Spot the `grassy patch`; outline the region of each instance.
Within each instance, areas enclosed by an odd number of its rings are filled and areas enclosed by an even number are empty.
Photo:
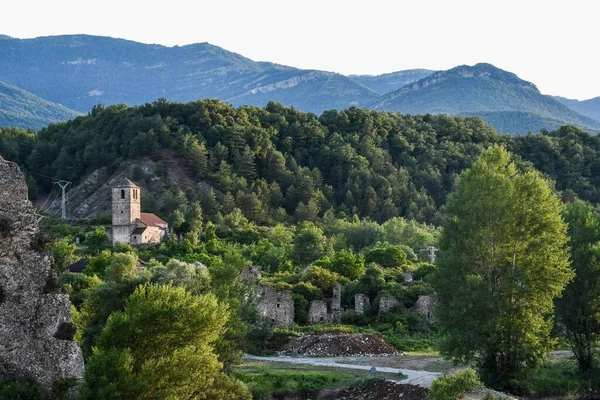
[[[287,394],[296,395],[303,399],[313,398],[319,390],[349,386],[360,383],[368,379],[366,371],[341,371],[315,367],[311,366],[291,365],[282,366],[262,363],[249,363],[233,368],[233,376],[247,384],[255,400],[269,399],[271,395],[280,396]]]
[[[594,386],[590,379],[586,379],[578,373],[577,366],[573,360],[567,359],[563,359],[549,362],[537,371],[530,377],[519,384],[523,393],[531,396],[540,397],[559,396],[562,398],[576,398],[578,393],[587,388]]]

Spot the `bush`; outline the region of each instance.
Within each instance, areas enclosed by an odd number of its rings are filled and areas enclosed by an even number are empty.
[[[31,380],[22,378],[9,381],[0,382],[0,399],[23,400],[46,400],[46,395],[41,385]]]
[[[283,348],[288,343],[292,337],[297,336],[295,332],[289,330],[273,328],[272,324],[268,321],[261,322],[262,323],[249,327],[244,350],[246,353],[256,355],[272,355]]]
[[[458,400],[463,399],[464,395],[471,390],[483,387],[483,386],[476,371],[472,369],[466,369],[455,373],[438,378],[433,381],[431,389],[428,396],[428,400]]]

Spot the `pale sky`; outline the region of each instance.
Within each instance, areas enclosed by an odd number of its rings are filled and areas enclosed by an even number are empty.
[[[256,61],[269,61],[301,68],[319,69],[349,74],[377,74],[413,68],[448,69],[457,65],[487,62],[514,73],[536,84],[543,93],[581,99],[600,96],[600,59],[599,30],[600,2],[592,0],[502,0],[386,0],[357,1],[353,0],[211,0],[170,0],[166,1],[112,0],[89,1],[83,0],[2,0],[0,7],[2,18],[0,33],[19,38],[80,33],[117,37],[148,43],[174,45],[207,42],[241,54]]]

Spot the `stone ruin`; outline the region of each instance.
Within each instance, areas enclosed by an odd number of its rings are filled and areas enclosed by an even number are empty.
[[[82,378],[84,365],[81,349],[72,339],[73,331],[70,312],[70,302],[67,294],[61,293],[51,268],[52,259],[37,236],[38,229],[34,209],[27,196],[27,188],[24,177],[16,164],[6,161],[0,157],[0,379],[10,379],[18,377],[25,377],[33,379],[38,382],[50,393],[53,383],[58,380],[71,377]]]
[[[400,303],[396,297],[389,295],[383,295],[380,297],[379,304],[379,313],[387,313],[391,311],[395,308],[399,308]],[[404,308],[404,306],[402,303],[402,308]]]
[[[273,287],[265,285],[259,283],[257,287],[259,294],[259,300],[257,306],[257,311],[261,317],[270,321],[277,326],[290,326],[294,323],[295,307],[292,292],[288,290],[277,292]]]
[[[277,326],[290,326],[294,324],[295,308],[292,292],[288,290],[277,292],[275,288],[265,285],[260,282],[261,276],[261,266],[247,266],[241,272],[240,277],[251,282],[256,285],[257,292],[258,296],[257,309],[258,314],[264,319],[271,322]]]
[[[370,301],[369,297],[365,294],[356,294],[355,297],[355,313],[361,315],[362,315],[370,309]]]
[[[342,315],[341,300],[341,287],[338,283],[333,290],[333,296],[329,302],[329,305],[326,301],[320,300],[314,300],[310,302],[308,316],[308,321],[310,324],[323,323],[340,323]]]
[[[437,305],[437,296],[433,295],[423,295],[418,298],[416,303],[411,308],[407,310],[409,314],[416,315],[421,317],[430,323],[434,323],[436,315],[435,316]]]
[[[243,269],[241,276],[244,279],[252,279],[259,280],[261,277],[261,267],[259,266],[248,266]]]

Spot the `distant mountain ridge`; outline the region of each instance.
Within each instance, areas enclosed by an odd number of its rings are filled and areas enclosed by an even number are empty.
[[[519,79],[516,75],[487,64],[457,67],[447,71],[433,71],[421,69],[394,72],[377,76],[359,75],[346,76],[333,72],[300,69],[267,62],[257,62],[207,43],[171,47],[89,35],[67,35],[28,39],[16,39],[0,35],[0,76],[0,80],[72,109],[87,112],[96,104],[126,103],[130,105],[142,104],[163,97],[173,101],[185,102],[202,98],[215,98],[237,105],[253,105],[264,107],[270,100],[318,114],[328,109],[346,109],[353,106],[414,114],[437,113],[480,116],[501,132],[520,134],[570,124],[595,132],[600,128],[600,122],[592,118],[596,115],[581,104],[542,95],[534,84]]]
[[[481,63],[474,66],[459,66],[446,71],[440,71],[383,96],[371,105],[375,109],[417,114],[428,113],[435,114],[439,113],[465,115],[479,115],[498,130],[508,133],[524,133],[534,128],[534,132],[544,129],[554,129],[561,125],[572,124],[585,129],[597,131],[600,127],[600,122],[577,113],[552,97],[541,94],[535,85],[521,79],[516,75],[489,64]],[[526,121],[526,123],[514,123],[515,116]]]
[[[16,87],[0,82],[0,126],[6,126],[37,129],[47,126],[51,123],[63,121],[75,118],[79,114],[75,111],[69,109],[61,105],[47,101]]]
[[[433,74],[436,71],[423,69],[415,69],[411,70],[400,71],[378,75],[351,75],[348,77],[359,83],[382,95],[394,91],[407,85]]]
[[[555,96],[554,98],[568,107],[573,110],[585,116],[598,120],[600,120],[600,97],[590,99],[581,101],[577,100],[569,99],[563,97]]]
[[[200,98],[217,98],[237,105],[250,104],[263,106],[270,100],[297,107],[306,111],[319,112],[327,108],[346,108],[353,105],[364,106],[380,96],[370,89],[343,75],[323,71],[305,70],[264,62],[257,62],[207,43],[170,47],[150,45],[119,39],[82,35],[69,35],[28,39],[16,39],[0,41],[0,79],[71,108],[86,112],[97,103],[111,104],[124,102],[132,105],[152,101],[162,96],[175,101],[188,101]]]

